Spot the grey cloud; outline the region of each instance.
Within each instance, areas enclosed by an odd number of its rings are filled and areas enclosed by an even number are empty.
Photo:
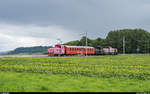
[[[146,3],[143,3],[139,0],[43,0],[45,1],[37,0],[29,0],[31,1],[25,0],[4,0],[6,1],[1,1],[0,6],[1,19],[5,21],[6,19],[6,21],[30,24],[34,24],[49,25],[49,24],[64,25],[65,27],[80,30],[85,30],[85,29],[90,31],[92,30],[96,31],[100,30],[104,30],[103,27],[109,26],[113,27],[117,25],[117,26],[121,27],[122,24],[125,25],[130,23],[131,25],[137,23],[141,18],[142,20],[141,16],[146,16],[145,13],[147,13],[148,9],[143,8]],[[148,4],[147,0],[142,2],[147,2]]]
[[[63,43],[68,41],[75,40],[79,38],[78,34],[77,34],[72,31],[61,26],[48,26],[42,27],[44,26],[30,25],[25,25],[27,26],[22,25],[18,25],[4,24],[0,24],[0,51],[2,50],[6,50],[13,49],[17,47],[36,46],[44,45],[42,46],[54,45],[56,43],[56,39],[61,38],[63,42]]]
[[[0,3],[0,23],[2,24],[15,25],[18,29],[21,25],[28,28],[32,28],[31,26],[32,24],[43,28],[40,29],[43,29],[50,26],[61,26],[70,31],[68,33],[74,32],[76,35],[76,38],[80,38],[78,37],[77,36],[79,33],[87,31],[90,38],[102,37],[105,38],[108,32],[111,30],[127,28],[142,28],[147,30],[148,32],[150,29],[150,25],[149,21],[150,11],[149,13],[150,5],[150,1],[146,0],[1,0]],[[31,32],[32,29],[24,29],[28,31],[23,30],[18,33],[11,34],[13,33],[9,31],[9,35],[10,35],[14,36],[15,34],[33,37],[36,38],[48,38],[48,34],[50,34],[50,32],[45,32],[41,30],[37,32],[36,31],[36,30]],[[51,36],[53,40],[57,35],[53,36]],[[0,27],[1,29],[3,26]]]

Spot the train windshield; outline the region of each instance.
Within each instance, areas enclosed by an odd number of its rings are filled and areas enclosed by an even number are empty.
[[[61,45],[55,45],[56,48],[61,48]]]

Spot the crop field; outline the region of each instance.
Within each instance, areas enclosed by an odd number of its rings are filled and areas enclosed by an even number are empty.
[[[111,56],[89,57],[43,57],[23,58],[0,58],[0,92],[150,92],[150,55],[117,55],[115,56]]]

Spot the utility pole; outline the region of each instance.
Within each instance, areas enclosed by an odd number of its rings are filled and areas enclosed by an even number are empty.
[[[149,44],[149,40],[147,41],[148,43],[148,55],[149,53],[149,47],[150,49]]]
[[[87,31],[86,33],[86,57],[87,55]]]
[[[125,54],[125,36],[123,36],[123,54]]]
[[[86,38],[86,45],[85,43],[86,47],[85,45],[86,53],[86,57],[87,55],[87,44],[88,46],[87,37],[87,32],[82,33],[79,35],[81,35],[85,34]]]

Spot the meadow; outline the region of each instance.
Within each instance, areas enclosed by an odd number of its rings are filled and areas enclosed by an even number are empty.
[[[110,56],[88,57],[43,57],[23,58],[0,58],[0,92],[150,92],[150,55],[117,55],[115,56]]]

